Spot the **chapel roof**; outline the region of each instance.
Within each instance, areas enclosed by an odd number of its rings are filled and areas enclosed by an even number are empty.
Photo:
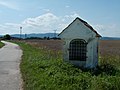
[[[91,30],[96,33],[96,37],[101,37],[101,35],[97,33],[98,32],[94,29],[92,29],[94,28],[87,23],[87,22],[83,20],[78,17],[74,20],[74,21],[67,26],[59,35],[63,33],[66,29],[78,19],[79,20],[87,27]]]

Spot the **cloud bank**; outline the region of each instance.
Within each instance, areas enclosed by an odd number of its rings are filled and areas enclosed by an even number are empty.
[[[60,32],[64,28],[73,20],[77,17],[79,16],[79,15],[75,13],[71,15],[66,15],[62,17],[61,16],[57,16],[52,13],[47,13],[42,15],[41,15],[37,17],[32,18],[28,18],[26,19],[22,22],[18,24],[14,23],[6,23],[2,25],[0,25],[0,34],[5,34],[7,33],[12,34],[19,33],[19,29],[22,25],[23,29],[23,33],[45,33],[54,32],[52,31],[57,30],[57,32]]]
[[[0,27],[0,34],[19,34],[20,29],[21,25],[23,27],[22,30],[23,34],[36,33],[48,33],[52,32],[51,33],[55,31],[53,30],[57,30],[57,33],[59,33],[69,24],[77,17],[81,17],[76,13],[74,13],[70,15],[60,16],[56,16],[55,14],[51,13],[48,13],[41,15],[37,17],[32,18],[28,18],[26,19],[22,22],[18,24],[14,23],[9,23],[1,24]],[[92,25],[96,30],[99,33],[103,36],[114,37],[119,37],[120,35],[120,25],[115,24],[107,25],[95,24],[97,25]]]
[[[0,2],[0,6],[1,5],[10,9],[17,10],[19,10],[19,8],[17,4],[17,3],[11,1],[7,1],[3,0],[5,1],[1,0]]]
[[[104,37],[120,37],[120,25],[118,24],[110,24],[106,25],[96,24],[97,25],[93,25],[94,27],[97,31],[99,33]]]

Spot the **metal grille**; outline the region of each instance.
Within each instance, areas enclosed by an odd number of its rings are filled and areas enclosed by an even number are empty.
[[[76,39],[74,41],[73,39],[70,43],[69,56],[69,60],[73,60],[86,61],[86,47],[87,45],[85,41],[84,40]]]

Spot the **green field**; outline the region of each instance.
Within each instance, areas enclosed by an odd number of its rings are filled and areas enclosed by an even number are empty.
[[[24,83],[24,90],[120,90],[120,58],[118,55],[100,56],[99,66],[98,66],[96,70],[82,70],[68,63],[62,61],[61,52],[62,51],[58,50],[57,51],[44,48],[43,46],[31,45],[27,43],[23,42],[17,42],[17,44],[19,44],[23,51],[22,61],[20,66]]]

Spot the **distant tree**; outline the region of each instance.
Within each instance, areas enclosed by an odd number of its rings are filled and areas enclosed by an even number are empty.
[[[10,38],[12,37],[8,34],[4,35],[3,39],[8,40],[12,39]]]
[[[47,39],[46,35],[43,39],[47,40],[45,39]]]
[[[50,40],[50,37],[47,37],[47,40]]]

